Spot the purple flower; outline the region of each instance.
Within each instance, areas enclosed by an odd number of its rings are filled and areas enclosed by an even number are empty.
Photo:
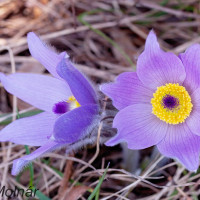
[[[33,57],[37,59],[54,77],[44,75],[25,73],[16,73],[7,76],[0,72],[0,81],[8,92],[16,96],[26,102],[44,111],[40,114],[34,116],[21,119],[15,121],[0,131],[0,141],[10,141],[19,144],[35,146],[42,146],[34,152],[14,161],[12,172],[13,176],[17,174],[22,170],[22,168],[34,159],[44,154],[57,148],[62,147],[80,140],[89,134],[97,124],[99,119],[99,108],[97,96],[92,86],[89,82],[73,65],[69,60],[67,55],[65,52],[58,54],[53,51],[45,44],[32,32],[28,34],[28,43],[29,49]]]
[[[111,83],[102,85],[101,90],[113,100],[113,104],[119,111],[114,120],[113,125],[118,131],[117,135],[109,140],[105,145],[112,146],[125,141],[130,149],[143,149],[156,144],[161,153],[166,156],[177,159],[190,171],[197,171],[199,164],[200,142],[200,52],[200,45],[196,44],[190,47],[186,52],[179,55],[178,57],[172,53],[166,52],[160,49],[156,36],[151,30],[146,41],[144,52],[140,55],[138,59],[136,72],[126,72],[118,76],[115,83]]]

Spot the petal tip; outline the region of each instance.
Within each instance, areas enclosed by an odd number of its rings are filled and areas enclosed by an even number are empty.
[[[193,165],[192,166],[190,162],[190,166],[188,166],[184,165],[184,162],[183,164],[188,171],[195,173],[196,173],[199,167],[199,162],[198,164],[196,163]]]
[[[149,33],[149,35],[156,36],[156,34],[154,30],[152,28]]]
[[[28,34],[27,32],[27,37],[29,37],[29,38],[37,35],[33,32],[29,32]]]
[[[196,173],[197,173],[197,169],[193,170],[191,170],[191,172]]]
[[[34,43],[35,39],[39,40],[38,39],[40,40],[38,36],[33,32],[29,32],[27,35],[27,40],[29,48],[31,44]]]
[[[113,98],[111,97],[113,93],[113,85],[115,88],[116,83],[115,82],[113,83],[105,83],[101,85],[100,84],[100,88],[99,86],[100,91],[113,100]]]
[[[104,93],[106,92],[106,90],[108,83],[104,83],[106,84],[103,84],[99,86],[99,90]]]
[[[111,146],[111,147],[115,145],[112,141],[112,139],[111,139],[106,142],[105,143],[106,146]]]
[[[123,141],[119,138],[119,134],[116,135],[110,139],[106,142],[105,143],[106,146],[114,146],[122,142]]]
[[[149,32],[149,33],[146,40],[145,47],[146,48],[148,48],[149,45],[151,48],[153,42],[155,44],[156,42],[158,46],[159,46],[156,34],[153,29]]]
[[[24,159],[17,159],[13,161],[13,165],[12,169],[11,174],[14,176],[18,175],[29,162],[27,161],[22,160]]]
[[[0,82],[2,82],[2,79],[5,78],[6,75],[4,73],[0,72]]]
[[[152,28],[152,31],[151,29],[148,35],[148,37],[153,37],[157,39],[157,37],[155,32]]]

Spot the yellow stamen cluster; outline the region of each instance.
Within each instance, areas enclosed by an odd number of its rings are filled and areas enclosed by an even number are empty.
[[[188,116],[189,116],[193,106],[191,101],[191,97],[190,96],[186,90],[185,87],[178,85],[180,84],[174,84],[170,83],[163,86],[158,87],[151,100],[152,108],[152,113],[156,115],[160,120],[164,121],[169,124],[176,124],[183,123]],[[163,101],[163,100],[166,96],[167,95],[171,96],[177,99],[178,105],[171,109],[168,108],[164,106]]]
[[[81,106],[75,98],[74,96],[70,96],[67,101],[68,104],[69,102],[70,106],[70,110],[72,110]]]

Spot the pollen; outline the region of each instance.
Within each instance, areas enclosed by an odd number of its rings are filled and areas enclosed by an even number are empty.
[[[81,106],[77,100],[76,100],[74,96],[70,96],[67,101],[68,104],[69,102],[70,106],[70,110],[72,110]]]
[[[181,86],[177,83],[177,84],[168,83],[168,84],[159,87],[158,86],[156,91],[153,95],[153,98],[151,99],[152,109],[152,113],[157,116],[160,120],[164,121],[169,124],[176,124],[183,123],[185,120],[190,114],[192,110],[193,105],[191,101],[191,98],[185,87]]]

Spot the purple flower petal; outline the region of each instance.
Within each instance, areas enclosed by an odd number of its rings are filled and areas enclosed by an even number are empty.
[[[183,84],[187,89],[191,93],[200,86],[200,57],[199,59],[200,51],[200,45],[198,44],[194,44],[196,45],[193,45],[189,48],[187,49],[185,53],[180,54],[179,56],[182,61],[186,71],[186,77]]]
[[[155,33],[151,31],[148,36],[146,41],[145,48],[144,52],[139,56],[137,64],[137,74],[139,78],[145,86],[151,88],[155,90],[159,86],[165,85],[167,83],[178,83],[181,85],[185,79],[186,75],[184,67],[181,61],[177,56],[172,53],[169,52],[167,53],[160,49]]]
[[[54,124],[56,120],[56,115],[52,113],[49,113],[45,112],[43,113],[37,114],[37,115],[20,119],[17,120],[13,122],[0,131],[0,141],[3,142],[9,141],[18,144],[24,145],[39,146],[43,145],[47,142],[49,137],[52,135],[53,131]]]
[[[55,123],[53,136],[55,141],[58,142],[67,143],[71,143],[75,142],[86,135],[88,133],[97,125],[98,115],[98,106],[96,105],[84,105],[86,106],[82,106],[64,114],[60,117],[59,117]]]
[[[146,103],[150,103],[153,96],[153,91],[144,86],[142,82],[138,79],[136,72],[126,72],[121,74],[117,77],[117,78],[115,83],[110,83],[102,85],[100,89],[104,93],[111,98],[115,107],[120,110],[124,108],[133,104]]]
[[[106,141],[106,145],[111,146],[113,146],[121,142],[127,142],[128,146],[128,148],[133,149],[141,149],[149,147],[157,144],[165,137],[167,130],[168,125],[164,122],[163,122],[154,115],[152,113],[152,106],[147,104],[134,104],[136,105],[129,106],[119,111],[119,112],[116,116],[113,123],[113,127],[118,129],[118,132],[116,136],[112,138],[107,142]]]
[[[35,33],[31,32],[27,35],[28,46],[31,54],[31,55],[41,63],[54,77],[59,78],[60,78],[57,73],[56,71],[56,67],[65,54],[66,57],[68,55],[64,52],[58,55],[56,52],[41,40],[40,39]]]
[[[200,143],[200,137],[193,134],[185,123],[182,124],[169,126],[168,129],[166,136],[157,146],[160,152],[164,155],[168,157],[174,158],[179,160],[187,169],[191,171],[195,171],[198,169],[199,163]]]
[[[95,92],[90,82],[85,78],[83,74],[76,69],[68,59],[64,59],[64,57],[60,63],[59,63],[57,67],[57,71],[61,78],[62,78],[68,83],[73,94],[76,99],[81,105],[92,104],[96,104],[97,102],[97,97]]]
[[[13,162],[12,175],[16,176],[18,174],[22,171],[24,167],[25,167],[31,162],[37,158],[38,158],[45,154],[46,153],[50,152],[56,149],[57,148],[61,147],[63,145],[53,142],[54,141],[50,141],[47,143],[43,146],[42,146],[32,153],[21,158],[14,160]]]
[[[195,90],[191,96],[192,101],[193,105],[192,111],[190,115],[186,120],[186,122],[190,130],[195,134],[200,136],[200,122],[199,124],[200,116],[200,88],[199,88]]]
[[[69,87],[65,82],[49,76],[41,75],[26,73],[17,73],[6,76],[4,74],[0,73],[0,80],[7,91],[12,94],[16,96],[26,102],[40,109],[51,112],[53,107],[55,103],[62,101],[68,100],[68,99],[72,94]]]

